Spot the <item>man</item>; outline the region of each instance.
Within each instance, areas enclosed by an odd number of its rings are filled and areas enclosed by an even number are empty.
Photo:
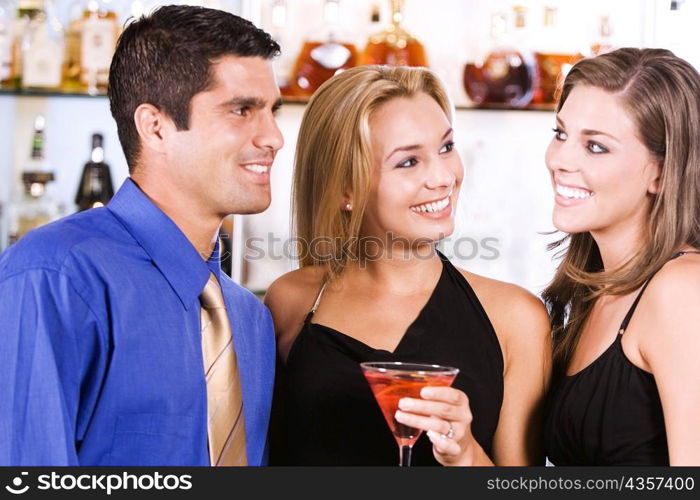
[[[0,258],[0,465],[258,465],[266,463],[266,441],[274,373],[274,337],[269,313],[253,295],[238,286],[220,271],[217,232],[225,215],[263,212],[270,203],[269,169],[283,141],[273,114],[281,102],[270,62],[280,48],[266,33],[239,17],[216,10],[186,6],[166,6],[129,25],[122,34],[110,70],[109,99],[131,175],[107,206],[75,215],[29,233]]]

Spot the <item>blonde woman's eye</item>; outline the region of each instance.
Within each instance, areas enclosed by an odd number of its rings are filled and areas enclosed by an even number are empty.
[[[398,168],[405,168],[412,167],[416,165],[418,161],[414,156],[403,161],[398,164],[397,165]]]
[[[446,153],[450,152],[454,149],[455,145],[454,141],[450,141],[446,143],[445,143],[441,149],[440,148],[440,153]]]
[[[555,139],[559,141],[565,141],[567,138],[566,134],[561,128],[557,127],[556,127],[552,129],[554,133]]]
[[[609,150],[597,142],[589,141],[587,145],[587,148],[591,153],[596,154],[603,154],[609,152]]]

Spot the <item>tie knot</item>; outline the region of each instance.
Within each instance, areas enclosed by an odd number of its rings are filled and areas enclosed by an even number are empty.
[[[214,276],[211,274],[200,296],[201,305],[206,309],[210,309],[225,308],[223,296],[219,285]]]

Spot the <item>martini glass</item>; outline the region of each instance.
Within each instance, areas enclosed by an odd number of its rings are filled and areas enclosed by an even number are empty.
[[[405,397],[415,398],[419,399],[421,388],[428,386],[450,386],[459,371],[457,368],[428,364],[420,364],[396,362],[365,362],[360,365],[380,408],[399,446],[400,458],[399,466],[410,466],[412,448],[423,431],[400,423],[395,418],[399,400]]]

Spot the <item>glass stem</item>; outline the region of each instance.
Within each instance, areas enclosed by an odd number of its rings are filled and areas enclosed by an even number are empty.
[[[400,461],[399,466],[403,467],[407,467],[411,465],[411,461],[412,445],[400,445]]]

